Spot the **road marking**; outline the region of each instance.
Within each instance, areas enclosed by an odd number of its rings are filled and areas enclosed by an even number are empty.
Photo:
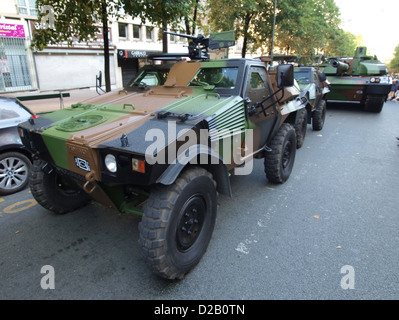
[[[34,206],[35,205],[37,204],[37,201],[33,199],[27,199],[13,204],[8,206],[5,208],[3,210],[4,213],[14,213],[22,211]]]

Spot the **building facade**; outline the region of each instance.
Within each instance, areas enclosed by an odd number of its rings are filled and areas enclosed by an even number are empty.
[[[96,87],[96,78],[100,72],[104,75],[104,45],[102,35],[102,30],[100,26],[96,39],[88,43],[81,43],[76,41],[69,47],[66,42],[55,45],[49,45],[42,51],[34,51],[30,49],[31,42],[35,29],[39,27],[35,5],[36,0],[1,0],[0,5],[0,93],[38,90],[43,91],[56,91]],[[158,40],[159,29],[149,23],[142,23],[140,19],[135,19],[128,17],[123,17],[115,21],[109,21],[110,73],[112,89],[123,87],[130,79],[136,75],[140,67],[146,63],[149,54],[162,51],[162,42]],[[169,52],[187,52],[186,40],[173,36],[168,36],[169,46]]]

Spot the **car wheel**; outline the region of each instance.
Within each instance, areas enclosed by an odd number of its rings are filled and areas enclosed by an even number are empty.
[[[33,196],[40,205],[53,212],[59,214],[63,214],[77,209],[87,204],[90,199],[88,195],[81,189],[77,185],[72,179],[66,176],[63,176],[57,172],[57,170],[52,168],[48,170],[44,170],[47,162],[40,160],[36,160],[33,162],[30,179],[30,187]]]
[[[307,112],[306,108],[304,108],[297,112],[300,112],[299,118],[298,119],[294,126],[295,128],[297,139],[297,147],[298,149],[302,147],[306,136],[307,128]]]
[[[289,177],[292,171],[295,159],[296,149],[296,142],[297,140],[295,130],[292,125],[288,123],[284,123],[279,130],[275,136],[272,140],[270,145],[271,151],[266,154],[264,165],[265,169],[266,176],[269,181],[275,183],[284,183]]]
[[[326,107],[326,102],[325,100],[321,100],[319,104],[313,113],[312,118],[313,116],[312,123],[313,130],[318,131],[322,130],[324,125],[327,110]]]
[[[217,207],[217,199],[216,184],[209,172],[199,167],[192,167],[182,172],[173,184],[168,186],[158,186],[153,189],[144,208],[144,213],[139,227],[142,252],[148,266],[158,275],[167,279],[180,279],[198,263],[206,250],[212,235],[215,223]]]
[[[29,181],[29,174],[31,167],[31,162],[28,157],[21,153],[17,152],[6,152],[0,156],[0,195],[6,195],[15,193],[24,189],[27,185]]]

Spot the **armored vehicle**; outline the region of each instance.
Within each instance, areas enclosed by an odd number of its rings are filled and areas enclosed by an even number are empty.
[[[331,92],[327,95],[327,102],[350,103],[360,104],[365,111],[377,113],[381,112],[383,105],[387,98],[391,85],[390,81],[387,75],[387,67],[374,56],[367,56],[367,47],[357,47],[354,58],[331,58],[329,64],[322,66],[325,74],[330,82],[330,88]]]
[[[328,82],[325,74],[312,67],[294,67],[294,76],[301,91],[305,93],[308,99],[308,103],[305,109],[302,110],[300,120],[296,125],[297,135],[297,146],[298,148],[302,146],[305,138],[307,128],[307,124],[312,124],[313,130],[321,131],[324,125],[326,114],[326,96],[330,91]]]
[[[294,164],[296,148],[296,136],[293,125],[307,102],[299,98],[299,91],[293,87],[293,65],[281,65],[269,72],[261,60],[244,59],[208,60],[209,38],[190,37],[189,54],[190,61],[177,63],[173,65],[164,84],[133,95],[124,95],[96,104],[77,104],[19,125],[20,138],[34,156],[30,185],[33,197],[45,208],[59,214],[80,208],[92,199],[123,213],[134,213],[142,215],[139,240],[145,261],[156,274],[167,279],[181,278],[197,264],[205,252],[212,235],[216,217],[218,193],[232,196],[229,174],[248,174],[252,171],[251,162],[254,158],[264,159],[266,176],[269,181],[282,184],[289,178]]]

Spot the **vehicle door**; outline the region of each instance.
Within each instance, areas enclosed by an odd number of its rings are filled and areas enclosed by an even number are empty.
[[[261,108],[257,108],[256,113],[252,114],[247,112],[248,121],[253,125],[254,145],[253,144],[254,151],[263,148],[267,143],[269,136],[272,131],[278,116],[277,108],[274,106],[267,108],[276,102],[275,101],[274,96],[263,103],[264,110]],[[258,102],[260,102],[271,95],[272,89],[268,80],[268,75],[265,67],[259,66],[249,66],[244,91],[244,99],[251,100],[248,104],[249,108]]]

